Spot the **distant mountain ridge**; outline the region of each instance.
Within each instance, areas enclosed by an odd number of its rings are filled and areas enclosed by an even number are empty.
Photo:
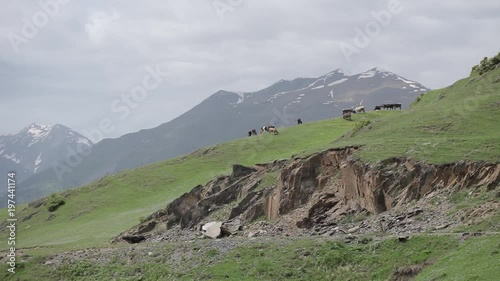
[[[340,116],[343,108],[364,105],[368,111],[383,103],[402,103],[404,109],[420,95],[430,89],[418,83],[377,67],[361,73],[353,74],[341,69],[337,69],[317,78],[298,78],[291,80],[281,80],[264,89],[253,92],[235,92],[221,90],[213,94],[190,110],[178,117],[157,127],[125,135],[116,139],[106,139],[94,145],[91,154],[83,159],[82,163],[62,176],[62,181],[58,180],[53,170],[48,170],[35,175],[24,182],[25,188],[31,190],[65,189],[91,182],[106,175],[164,160],[191,152],[202,147],[247,136],[248,130],[271,124],[279,127],[293,125],[299,117],[306,122],[331,118]]]
[[[65,126],[61,125],[40,125],[33,123],[14,135],[6,135],[0,136],[0,169],[3,175],[11,171],[16,171],[18,181],[22,181],[45,170],[49,170],[54,162],[64,158],[73,153],[73,154],[80,150],[88,150],[93,144],[89,139]],[[33,194],[35,198],[40,195]],[[24,192],[18,191],[22,194]]]

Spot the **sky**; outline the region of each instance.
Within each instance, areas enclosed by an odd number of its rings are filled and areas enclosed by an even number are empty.
[[[363,0],[356,1],[338,0],[146,0],[142,1],[120,0],[99,1],[95,0],[18,0],[4,2],[0,11],[0,134],[15,133],[32,123],[48,125],[63,124],[87,136],[99,130],[103,138],[115,138],[128,133],[158,126],[182,114],[220,89],[250,92],[267,87],[281,79],[291,80],[297,77],[318,77],[339,67],[356,74],[377,66],[434,89],[447,86],[469,74],[471,67],[487,56],[493,56],[500,51],[500,0],[467,1]]]

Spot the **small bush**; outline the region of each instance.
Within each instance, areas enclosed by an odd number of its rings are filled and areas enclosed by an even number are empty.
[[[44,205],[46,206],[49,212],[53,212],[55,211],[61,206],[65,204],[64,198],[59,194],[55,193],[54,193],[48,197]]]
[[[499,67],[500,63],[500,53],[497,54],[497,55],[491,58],[484,57],[479,64],[473,67],[471,73],[477,72],[480,75],[495,69],[495,68]]]

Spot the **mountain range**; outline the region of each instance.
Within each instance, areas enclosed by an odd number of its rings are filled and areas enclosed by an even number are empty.
[[[93,144],[89,139],[65,126],[59,124],[55,125],[39,125],[34,123],[26,127],[16,134],[0,136],[0,170],[4,176],[9,171],[15,171],[19,182],[24,180],[43,171],[50,170],[55,162],[66,158],[76,154],[80,151],[87,151]],[[31,199],[47,194],[40,190],[30,191],[32,196],[28,196]],[[24,190],[17,190],[21,194],[25,194]],[[0,198],[4,195],[2,192]]]
[[[126,169],[139,167],[188,153],[202,147],[246,136],[248,131],[266,125],[281,127],[293,125],[299,117],[305,122],[327,119],[341,116],[343,108],[349,108],[364,105],[368,111],[383,103],[401,103],[403,108],[408,107],[418,96],[430,90],[419,83],[378,68],[374,68],[354,75],[340,68],[316,78],[298,78],[291,80],[281,80],[266,88],[255,92],[218,91],[182,115],[157,127],[125,135],[116,139],[106,139],[92,146],[92,153],[83,156],[80,162],[74,167],[57,171],[46,166],[58,157],[60,165],[65,165],[65,151],[39,163],[37,161],[38,154],[34,153],[24,157],[25,161],[22,166],[26,168],[26,174],[32,176],[22,182],[24,193],[20,196],[22,201],[26,202],[51,192],[85,184],[107,175]],[[13,150],[6,150],[2,157],[19,160],[21,155]],[[74,133],[74,136],[91,145],[90,141],[82,136]]]

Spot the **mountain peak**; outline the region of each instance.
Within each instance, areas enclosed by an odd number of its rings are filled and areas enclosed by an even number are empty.
[[[32,123],[24,128],[17,134],[4,137],[0,137],[1,148],[0,151],[0,157],[13,162],[23,168],[27,177],[40,171],[51,167],[51,163],[64,158],[69,153],[67,149],[68,147],[75,151],[87,148],[93,145],[91,141],[85,137],[65,126],[59,124],[53,125],[41,125],[36,123]],[[5,166],[0,168],[5,169]]]
[[[352,76],[351,72],[347,70],[339,68],[334,70],[333,70],[322,76],[323,77],[327,77],[332,76],[336,74],[338,74],[342,75],[346,77],[348,76]]]
[[[386,70],[379,67],[375,67],[367,71],[368,72],[372,71],[382,73],[393,74],[393,72],[389,71]]]
[[[20,134],[28,134],[37,139],[37,138],[41,138],[45,136],[52,128],[52,125],[39,125],[35,123],[33,123],[21,130]]]

